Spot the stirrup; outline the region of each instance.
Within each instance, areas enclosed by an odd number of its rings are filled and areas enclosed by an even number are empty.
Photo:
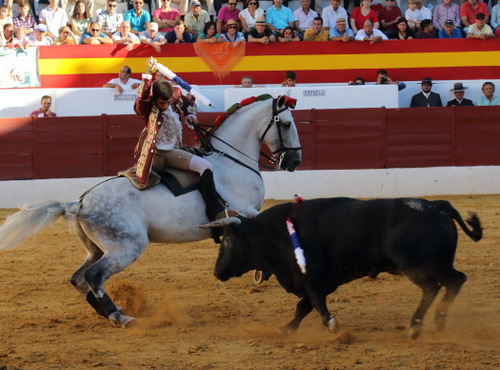
[[[240,215],[237,211],[228,209],[225,209],[217,214],[215,218],[215,220],[219,220],[224,218],[235,217],[239,216]]]

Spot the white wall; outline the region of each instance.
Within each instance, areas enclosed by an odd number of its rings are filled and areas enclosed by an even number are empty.
[[[307,199],[321,197],[330,197],[343,196],[364,198],[447,195],[470,194],[500,194],[500,166],[481,166],[479,167],[446,167],[403,169],[304,171],[288,172],[266,172],[262,173],[266,188],[266,199],[293,199],[294,194],[300,194]],[[20,181],[0,181],[0,208],[16,208],[26,204],[30,204],[49,200],[66,201],[77,200],[86,190],[108,178],[82,178],[74,179],[26,180]]]

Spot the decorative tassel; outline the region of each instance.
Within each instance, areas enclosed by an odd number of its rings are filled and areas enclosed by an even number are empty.
[[[294,251],[295,257],[300,268],[303,274],[307,273],[306,272],[306,263],[302,248],[301,247],[296,234],[292,220],[289,217],[286,221],[287,228],[291,238],[293,247],[294,247]]]

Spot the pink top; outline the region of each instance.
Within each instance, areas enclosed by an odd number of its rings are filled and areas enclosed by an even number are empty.
[[[241,10],[237,9],[232,13],[230,12],[228,7],[224,5],[220,10],[217,17],[218,20],[221,20],[221,31],[225,33],[225,26],[227,22],[231,19],[233,19],[238,24],[240,24],[239,14]]]
[[[14,38],[12,43],[14,47],[24,46],[28,46],[30,44],[30,40],[26,37],[25,37],[21,40],[20,41],[17,37],[15,38]]]
[[[355,20],[355,24],[357,29],[363,29],[363,26],[366,19],[371,19],[373,23],[374,24],[379,22],[379,20],[375,11],[371,9],[367,16],[364,16],[361,12],[361,7],[355,7],[351,15],[351,18]]]
[[[153,21],[155,17],[156,18],[161,18],[159,19],[163,21],[166,20],[174,20],[178,17],[180,17],[180,14],[178,10],[174,8],[172,8],[167,12],[163,11],[160,7],[159,9],[156,9],[153,13]],[[162,28],[158,30],[161,32],[167,32],[173,30],[173,27],[169,27],[167,28]]]

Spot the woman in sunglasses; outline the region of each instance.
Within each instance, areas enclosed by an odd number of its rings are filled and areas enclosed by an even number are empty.
[[[300,38],[298,37],[290,26],[287,26],[283,31],[283,36],[278,36],[278,40],[279,42],[283,42],[300,41]]]
[[[221,41],[229,42],[233,42],[233,47],[236,47],[240,42],[244,42],[246,41],[244,36],[242,32],[237,31],[237,24],[234,20],[230,19],[226,24],[226,32],[221,35],[220,38]]]
[[[245,4],[246,8],[239,13],[239,17],[241,24],[242,30],[246,36],[255,25],[257,19],[264,16],[264,10],[259,8],[259,0],[246,0]]]

